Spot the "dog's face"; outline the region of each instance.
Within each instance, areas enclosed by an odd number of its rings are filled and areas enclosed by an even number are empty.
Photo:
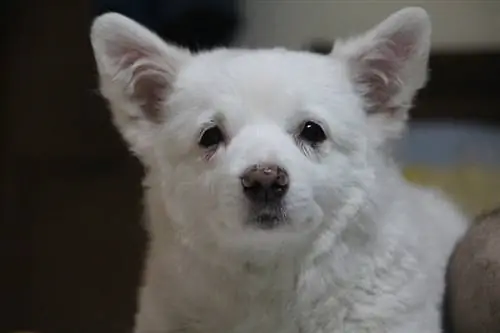
[[[337,43],[331,55],[324,56],[278,49],[268,50],[217,50],[194,55],[178,47],[166,44],[153,34],[135,23],[117,14],[106,14],[95,20],[92,31],[92,40],[101,80],[101,91],[110,104],[116,124],[133,151],[151,172],[150,186],[161,187],[161,200],[172,219],[185,234],[216,238],[224,242],[241,244],[303,238],[326,223],[333,224],[345,214],[353,213],[369,200],[369,190],[379,163],[373,158],[388,139],[401,131],[413,95],[425,82],[430,33],[430,26],[426,13],[419,9],[407,9],[395,14],[380,25],[362,36]]]
[[[314,230],[321,222],[352,196],[350,183],[362,183],[359,174],[365,149],[364,118],[359,100],[348,80],[337,80],[336,77],[345,77],[344,68],[328,58],[286,51],[242,51],[220,50],[195,57],[178,76],[170,99],[167,103],[168,114],[153,148],[154,166],[161,169],[168,193],[165,199],[173,209],[178,209],[189,223],[195,221],[195,228],[201,228],[200,223],[220,231],[233,233],[232,237],[224,236],[220,238],[242,241],[235,233],[241,233],[246,237],[271,235],[276,237]]]

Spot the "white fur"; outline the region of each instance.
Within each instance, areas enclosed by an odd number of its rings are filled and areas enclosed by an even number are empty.
[[[437,191],[416,187],[406,182],[390,156],[390,141],[401,134],[414,94],[425,84],[430,41],[430,23],[426,13],[417,7],[398,12],[364,35],[337,43],[331,57],[284,50],[215,50],[194,55],[178,47],[166,44],[146,29],[119,14],[105,14],[95,20],[91,37],[99,70],[102,94],[109,101],[116,125],[133,151],[142,161],[148,172],[144,183],[150,240],[135,329],[135,333],[321,333],[440,333],[440,306],[444,285],[445,265],[454,245],[466,229],[466,218]],[[291,181],[286,200],[287,224],[273,230],[256,230],[245,225],[248,204],[242,192],[239,177],[246,168],[257,163],[276,163],[288,171]],[[228,140],[210,155],[196,144],[206,123],[219,123]],[[324,126],[328,139],[316,149],[296,139],[300,126],[305,120],[313,120]]]

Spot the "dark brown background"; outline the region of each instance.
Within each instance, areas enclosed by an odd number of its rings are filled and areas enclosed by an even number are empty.
[[[11,1],[11,9],[2,21],[2,57],[2,104],[0,118],[1,129],[0,210],[1,263],[0,284],[0,332],[24,328],[48,332],[127,332],[130,328],[135,307],[135,289],[138,283],[145,234],[140,226],[140,178],[142,170],[136,161],[130,157],[109,121],[108,113],[95,91],[95,73],[88,38],[90,15],[90,0]],[[500,56],[493,52],[476,52],[468,54],[435,54],[431,61],[432,81],[419,100],[414,115],[416,119],[433,118],[482,121],[493,124],[500,122]]]
[[[5,86],[1,117],[2,135],[1,202],[1,246],[2,266],[0,292],[0,332],[22,328],[36,329],[42,332],[125,332],[131,323],[144,234],[138,222],[140,215],[140,166],[129,155],[109,122],[108,113],[96,92],[94,68],[88,37],[90,18],[90,1],[81,0],[61,1],[52,0],[40,1],[12,1],[7,28],[3,35],[6,61],[2,63],[2,82]]]

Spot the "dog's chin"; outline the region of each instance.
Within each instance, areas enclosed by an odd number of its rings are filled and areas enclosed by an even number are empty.
[[[267,205],[253,206],[249,208],[247,218],[245,222],[245,227],[247,228],[266,231],[272,231],[282,229],[290,225],[290,221],[288,219],[288,215],[286,209],[281,205],[277,204],[275,205]]]
[[[306,207],[289,207],[285,205],[250,205],[247,203],[237,208],[233,206],[232,216],[237,217],[229,227],[217,228],[217,243],[228,253],[232,253],[251,261],[271,261],[278,257],[294,255],[314,238],[318,227],[322,219],[321,209],[312,203]]]
[[[262,212],[250,214],[240,221],[240,228],[228,230],[220,234],[219,243],[226,253],[230,253],[243,261],[260,265],[275,264],[277,260],[296,257],[302,253],[304,248],[309,245],[315,236],[316,225],[313,218],[304,220],[302,216],[296,216],[291,212],[284,212],[274,214],[267,212]]]

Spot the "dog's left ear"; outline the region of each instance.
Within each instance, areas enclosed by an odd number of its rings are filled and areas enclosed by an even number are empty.
[[[95,19],[91,29],[91,41],[99,74],[101,93],[109,102],[115,124],[133,152],[140,157],[144,157],[151,145],[153,135],[166,116],[167,102],[179,72],[192,57],[189,51],[173,45],[165,43],[160,37],[139,24],[117,13],[106,13]]]
[[[331,55],[346,62],[352,79],[358,91],[364,99],[365,109],[371,121],[381,130],[382,140],[388,137],[397,136],[404,127],[413,98],[418,90],[425,85],[427,78],[427,69],[431,40],[431,25],[429,17],[425,10],[418,8],[406,8],[393,14],[373,29],[362,35],[351,39],[337,41]]]

